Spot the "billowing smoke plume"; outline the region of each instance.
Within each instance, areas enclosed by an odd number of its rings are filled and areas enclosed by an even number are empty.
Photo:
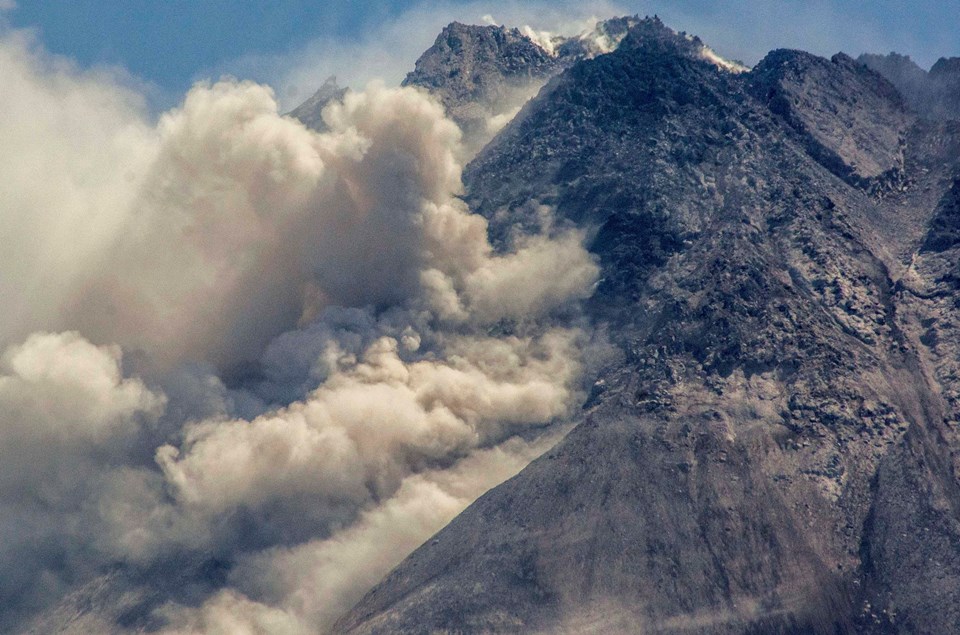
[[[199,610],[185,610],[179,607],[168,607],[173,633],[218,632],[241,632],[245,628],[255,632],[310,633],[327,628],[409,552],[442,527],[480,494],[514,474],[560,437],[554,432],[533,443],[513,440],[493,449],[476,452],[450,469],[432,471],[408,477],[392,498],[362,514],[357,522],[325,539],[314,540],[292,547],[272,548],[243,559],[232,575],[233,587],[218,593]],[[263,599],[257,602],[238,592],[237,587]]]
[[[520,469],[556,435],[557,425],[577,402],[591,334],[576,323],[570,307],[590,294],[599,272],[576,232],[555,232],[545,212],[542,234],[520,238],[506,254],[490,248],[485,219],[470,213],[460,197],[460,131],[425,93],[373,84],[327,107],[323,134],[281,116],[269,88],[231,80],[199,85],[154,125],[144,118],[138,96],[107,75],[81,74],[14,33],[0,39],[1,136],[5,138],[0,283],[7,304],[0,316],[0,510],[0,602],[12,608],[0,626],[11,629],[39,610],[42,631],[70,610],[43,613],[72,589],[80,604],[89,585],[130,585],[123,619],[156,619],[181,632],[314,632],[328,625],[386,571],[483,491]],[[119,608],[102,606],[72,628],[109,623]]]

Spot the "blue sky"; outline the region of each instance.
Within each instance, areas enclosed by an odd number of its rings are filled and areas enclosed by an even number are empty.
[[[16,27],[34,27],[48,50],[73,58],[83,65],[106,64],[123,66],[133,74],[166,87],[183,87],[197,75],[251,52],[268,53],[295,49],[316,37],[351,38],[368,24],[390,19],[413,4],[413,0],[397,0],[390,2],[325,2],[314,0],[241,1],[232,0],[17,0],[15,9],[10,12],[10,21]]]
[[[119,66],[153,86],[165,102],[175,102],[194,80],[228,74],[271,83],[288,106],[305,96],[330,73],[337,73],[345,83],[361,83],[380,75],[389,82],[398,81],[443,24],[454,19],[480,23],[485,13],[504,23],[526,22],[540,29],[566,28],[591,14],[602,17],[620,13],[659,14],[671,27],[700,35],[721,53],[753,64],[768,50],[779,46],[801,48],[825,55],[841,50],[852,53],[899,50],[928,68],[940,55],[960,55],[960,12],[954,2],[924,0],[804,1],[641,0],[580,2],[444,0],[336,1],[302,0],[18,0],[5,19],[15,28],[33,28],[46,50],[74,59],[81,67]]]

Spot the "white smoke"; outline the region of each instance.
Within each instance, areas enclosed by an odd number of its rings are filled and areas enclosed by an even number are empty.
[[[577,37],[586,52],[588,56],[592,57],[612,52],[618,48],[622,40],[626,36],[626,32],[611,34],[604,28],[600,19],[593,15],[590,19],[585,22]]]
[[[699,56],[704,60],[714,65],[718,68],[725,71],[736,74],[748,72],[750,68],[739,62],[726,59],[722,57],[715,51],[709,47],[701,43],[699,51]],[[695,41],[694,36],[685,33],[685,38],[689,41]]]
[[[38,334],[30,335],[25,343],[7,350],[0,360],[0,411],[2,415],[0,454],[0,504],[22,502],[25,492],[36,489],[46,506],[61,509],[71,506],[70,497],[85,488],[83,480],[94,475],[102,463],[122,460],[127,443],[138,434],[140,426],[156,419],[164,407],[165,398],[149,390],[138,379],[123,379],[119,365],[121,353],[117,347],[95,347],[76,333]]]
[[[79,287],[78,273],[106,248],[124,222],[136,192],[138,182],[152,158],[155,134],[142,119],[142,99],[108,77],[94,73],[78,73],[66,62],[40,52],[27,34],[15,32],[4,35],[0,48],[0,71],[5,87],[0,93],[0,136],[4,141],[4,152],[0,154],[2,217],[0,225],[0,294],[4,299],[4,308],[0,315],[0,347],[21,340],[33,330],[64,328],[60,314],[66,297]]]
[[[460,196],[460,133],[436,102],[420,91],[373,84],[325,110],[326,132],[318,133],[280,115],[270,88],[232,80],[195,86],[180,106],[151,124],[142,113],[142,99],[107,75],[81,73],[12,32],[0,38],[0,75],[6,79],[0,133],[5,137],[0,288],[10,301],[0,320],[0,342],[6,349],[0,374],[0,506],[6,518],[0,526],[0,595],[16,621],[31,606],[42,606],[111,565],[146,569],[169,560],[212,554],[238,567],[233,583],[196,611],[169,606],[165,613],[177,628],[214,632],[271,632],[324,627],[399,559],[486,489],[521,468],[543,445],[509,441],[512,435],[550,430],[578,403],[589,335],[555,313],[590,295],[599,271],[578,233],[544,227],[543,234],[520,239],[510,253],[493,252],[485,220],[469,211]],[[303,556],[298,573],[278,578],[281,564]]]
[[[562,43],[564,38],[545,30],[538,30],[528,25],[525,25],[521,28],[521,32],[551,56],[556,56],[556,47],[558,43]]]
[[[728,72],[736,74],[747,72],[751,69],[739,62],[725,59],[707,46],[703,46],[700,52],[701,57],[719,68]]]
[[[567,387],[579,369],[571,363],[573,340],[569,335],[552,332],[539,340],[525,341],[513,338],[458,341],[445,352],[450,360],[404,363],[398,354],[399,342],[387,336],[376,341],[359,360],[337,360],[347,368],[334,374],[304,401],[252,420],[202,422],[189,427],[183,452],[169,445],[160,448],[156,457],[179,502],[212,515],[240,505],[255,507],[277,498],[309,494],[318,499],[355,499],[362,502],[393,493],[402,477],[420,466],[462,454],[476,445],[501,437],[507,426],[544,424],[563,414],[570,402]]]
[[[123,378],[117,346],[95,347],[76,333],[31,335],[23,344],[10,348],[0,358],[0,554],[0,595],[3,599],[5,620],[34,605],[54,601],[66,590],[64,577],[81,574],[92,565],[81,553],[91,540],[84,506],[96,496],[100,477],[129,459],[138,435],[155,423],[165,404],[165,397],[150,390],[138,379]]]
[[[416,295],[422,273],[428,270],[456,287],[483,269],[490,273],[485,221],[469,214],[459,199],[458,131],[436,104],[411,89],[389,90],[376,84],[327,111],[330,132],[318,135],[279,115],[268,88],[248,83],[222,82],[192,89],[182,108],[163,116],[153,134],[134,120],[125,123],[111,100],[105,112],[91,112],[94,123],[70,126],[82,131],[74,155],[59,155],[68,164],[51,172],[67,176],[102,168],[104,174],[79,174],[68,187],[31,187],[36,173],[13,168],[7,181],[12,252],[2,275],[13,300],[9,316],[23,316],[3,330],[8,342],[22,336],[25,324],[78,328],[98,341],[117,342],[173,363],[191,357],[225,366],[255,358],[271,338],[328,305],[389,305]],[[56,115],[23,145],[63,138],[62,121]],[[77,119],[91,99],[100,104],[103,95],[81,97],[81,108],[63,105],[62,118]],[[95,142],[96,133],[119,139],[114,145]],[[128,166],[128,174],[114,178],[115,165]],[[85,147],[108,148],[90,156]],[[55,89],[40,97],[54,100]]]
[[[325,631],[408,553],[441,528],[484,491],[512,476],[559,438],[559,431],[531,443],[514,440],[499,447],[475,452],[450,469],[432,471],[407,477],[392,497],[362,514],[355,524],[325,539],[313,541],[291,548],[276,548],[250,556],[234,571],[233,580],[236,587],[248,589],[271,602],[255,602],[231,588],[213,597],[197,612],[173,606],[169,610],[175,620],[171,633],[192,632],[262,632],[263,624],[270,623],[279,629],[266,632],[312,633]]]

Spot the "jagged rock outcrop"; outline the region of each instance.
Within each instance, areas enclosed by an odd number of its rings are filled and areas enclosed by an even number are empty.
[[[514,478],[488,493],[408,558],[336,625],[337,632],[864,633],[960,633],[960,330],[960,246],[955,235],[960,128],[952,123],[923,121],[907,111],[892,84],[842,54],[828,60],[795,51],[774,51],[750,73],[733,76],[703,58],[694,44],[652,19],[636,24],[616,52],[579,62],[555,78],[467,168],[468,200],[488,218],[500,242],[537,227],[536,205],[553,205],[561,222],[587,228],[604,276],[589,309],[620,349],[620,358],[600,374],[580,424],[561,443]]]
[[[926,252],[944,252],[960,246],[960,179],[954,181],[950,189],[942,198],[931,221],[923,243],[921,251]]]
[[[632,256],[606,265],[606,284],[620,285],[616,280],[636,280],[638,267],[659,265],[682,245],[686,235],[699,232],[712,207],[721,203],[710,194],[715,186],[690,166],[726,160],[716,154],[719,140],[740,130],[741,107],[727,95],[743,92],[733,75],[723,73],[699,55],[699,46],[653,20],[638,24],[618,52],[578,64],[549,84],[534,102],[468,166],[464,176],[471,205],[489,215],[493,236],[502,242],[513,232],[533,230],[538,222],[537,204],[555,205],[558,218],[591,229],[595,233],[594,250],[604,258],[621,251]],[[671,192],[689,192],[693,187],[698,197],[672,197]],[[705,121],[713,128],[705,134],[699,134]],[[677,161],[684,156],[695,161]],[[657,182],[655,189],[644,185]]]

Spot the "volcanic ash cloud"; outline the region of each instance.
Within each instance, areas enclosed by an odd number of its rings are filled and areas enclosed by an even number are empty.
[[[280,115],[270,89],[244,81],[198,85],[154,126],[145,121],[136,95],[104,75],[82,75],[9,33],[0,46],[7,86],[0,103],[10,115],[0,125],[22,160],[37,169],[9,169],[1,187],[7,203],[0,212],[10,248],[2,257],[0,288],[10,291],[10,307],[0,320],[0,340],[7,350],[0,382],[0,427],[10,459],[0,467],[5,528],[0,536],[0,570],[21,572],[0,590],[12,604],[47,605],[76,583],[116,565],[146,572],[175,557],[198,563],[211,553],[234,569],[228,585],[185,600],[202,608],[164,607],[173,629],[315,630],[328,624],[403,556],[482,492],[515,472],[545,445],[508,439],[519,432],[541,429],[562,419],[577,402],[590,333],[569,322],[570,305],[590,295],[599,270],[576,232],[545,231],[518,240],[511,252],[495,253],[487,239],[487,224],[461,201],[460,132],[432,99],[417,90],[373,84],[326,109],[327,132],[316,133]],[[13,538],[39,524],[46,529],[28,548]],[[303,561],[290,575],[280,575],[291,558]],[[46,504],[27,496],[27,488],[42,490]]]

